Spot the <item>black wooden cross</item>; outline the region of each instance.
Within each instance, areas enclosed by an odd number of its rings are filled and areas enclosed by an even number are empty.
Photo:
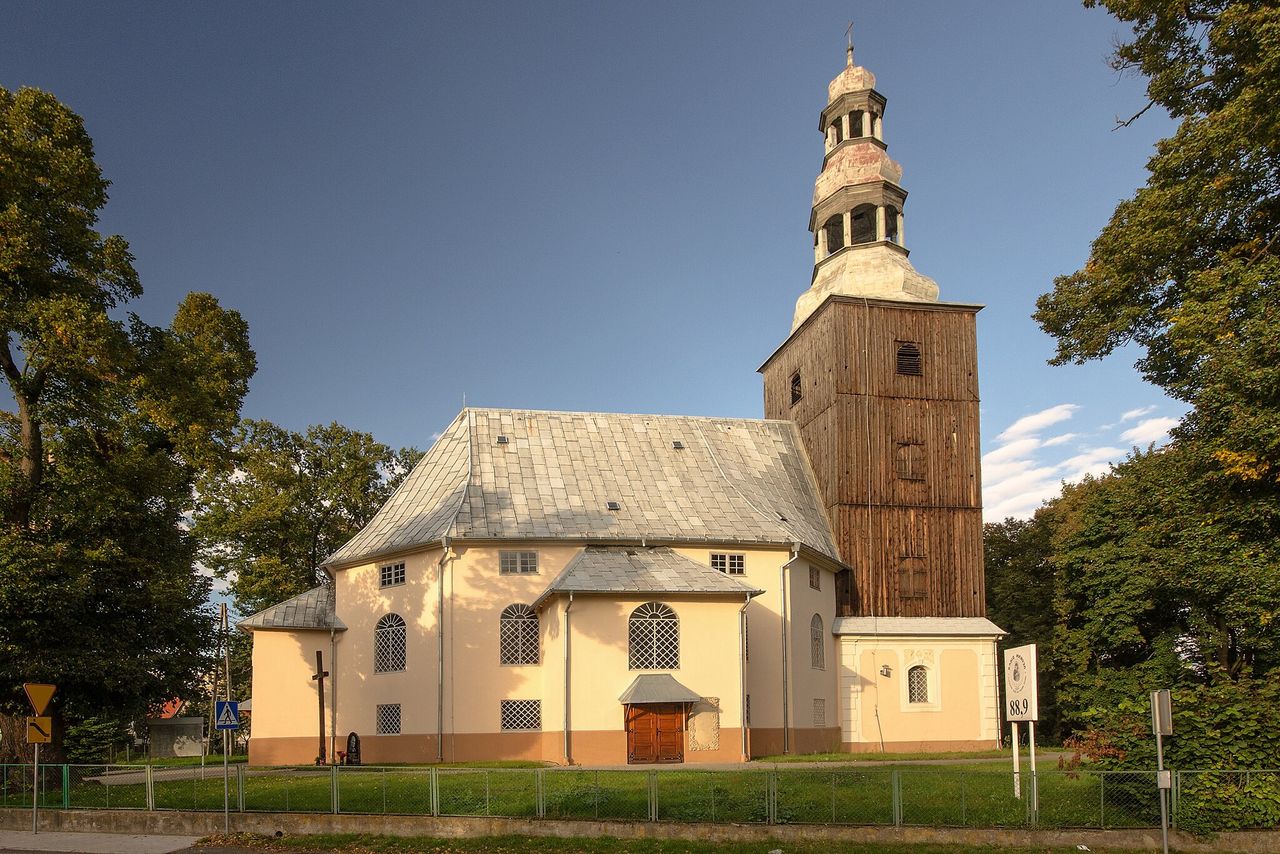
[[[316,650],[316,673],[311,677],[313,681],[317,681],[319,713],[319,749],[315,765],[326,765],[326,757],[324,681],[330,674],[322,668],[322,650]]]

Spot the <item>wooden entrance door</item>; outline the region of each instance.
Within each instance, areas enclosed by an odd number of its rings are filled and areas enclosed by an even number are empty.
[[[626,706],[628,764],[665,763],[683,763],[684,731],[684,709],[682,704],[646,704]]]

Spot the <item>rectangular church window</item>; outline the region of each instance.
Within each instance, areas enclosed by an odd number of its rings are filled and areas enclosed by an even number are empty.
[[[897,478],[908,480],[925,480],[925,463],[924,446],[922,442],[907,441],[897,443],[895,450],[895,474]]]
[[[534,574],[538,573],[537,551],[500,551],[500,574],[505,575],[528,574]]]
[[[500,707],[501,729],[506,731],[519,730],[541,730],[541,707],[540,700],[530,699],[522,700],[500,700]]]
[[[380,735],[401,734],[401,704],[376,704],[376,733]]]
[[[821,570],[814,566],[809,566],[809,586],[815,590],[821,590]]]
[[[404,584],[406,580],[406,566],[404,562],[393,564],[380,566],[380,587],[398,586]]]
[[[902,558],[899,567],[899,594],[901,598],[908,598],[915,599],[928,597],[928,574],[924,558],[912,556]]]
[[[710,557],[712,568],[722,573],[730,575],[745,575],[745,556],[740,554],[712,553]]]

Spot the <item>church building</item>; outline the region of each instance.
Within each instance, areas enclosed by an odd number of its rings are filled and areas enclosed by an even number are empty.
[[[335,757],[355,734],[364,764],[519,759],[571,764],[732,762],[781,753],[988,749],[999,745],[996,646],[1001,630],[985,618],[975,320],[980,306],[939,301],[937,284],[914,269],[904,244],[902,168],[886,154],[885,99],[849,49],[848,65],[830,84],[820,123],[826,149],[813,194],[814,271],[810,287],[799,296],[789,336],[763,364],[764,420],[465,408],[366,527],[325,561],[329,582],[240,622],[253,636],[253,728],[248,750],[253,764],[303,764]]]

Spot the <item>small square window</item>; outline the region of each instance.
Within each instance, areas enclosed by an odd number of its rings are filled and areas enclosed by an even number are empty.
[[[801,374],[797,371],[790,377],[790,403],[793,406],[800,402],[803,396],[803,392]]]
[[[537,551],[500,551],[500,575],[534,574],[538,572]]]
[[[821,570],[813,566],[809,566],[809,586],[815,590],[821,590]]]
[[[740,554],[712,553],[710,557],[711,567],[717,571],[730,575],[745,575],[745,556]]]
[[[380,735],[401,734],[401,704],[376,704],[376,733]]]
[[[380,567],[380,587],[387,587],[401,585],[405,583],[406,579],[406,568],[405,563],[401,562],[396,564],[384,565]]]
[[[500,728],[507,731],[516,730],[541,730],[541,713],[540,700],[500,700]]]

